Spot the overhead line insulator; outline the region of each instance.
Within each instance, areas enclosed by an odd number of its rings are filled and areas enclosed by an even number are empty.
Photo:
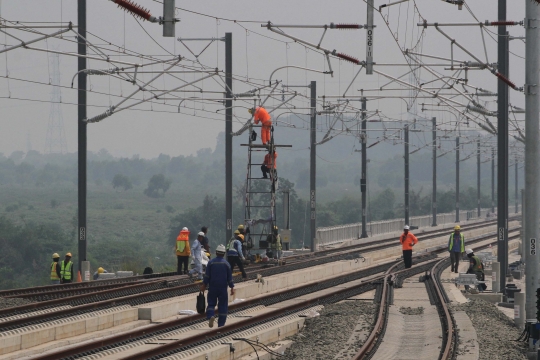
[[[351,56],[341,53],[337,53],[336,56],[340,58],[358,65],[360,65],[360,61],[357,59]]]
[[[499,71],[495,72],[495,76],[496,76],[502,81],[512,88],[512,89],[517,90],[518,90],[517,86],[509,79],[505,76],[499,72],[497,72]]]
[[[510,26],[519,25],[520,23],[521,22],[511,21],[493,21],[489,23],[491,24],[489,25],[494,26]]]
[[[362,25],[354,24],[338,24],[334,26],[336,27],[334,28],[343,30],[354,29],[360,29],[364,27]]]
[[[147,20],[151,22],[156,22],[158,21],[155,17],[150,14],[149,10],[141,6],[130,0],[111,0],[119,6],[133,15],[138,17],[144,20]]]

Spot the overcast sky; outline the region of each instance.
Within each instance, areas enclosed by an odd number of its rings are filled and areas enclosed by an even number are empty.
[[[261,27],[260,22],[271,21],[276,24],[293,24],[366,23],[366,5],[364,1],[276,0],[268,1],[236,0],[232,1],[206,0],[186,2],[177,1],[177,7],[226,19],[256,21],[241,24],[178,10],[177,17],[181,20],[176,26],[176,37],[221,37],[226,32],[233,32],[233,72],[238,76],[254,79],[267,79],[276,68],[290,64],[327,71],[325,60],[320,54],[293,43],[285,44],[288,40]],[[148,158],[164,153],[174,156],[194,154],[200,148],[215,148],[217,134],[224,129],[224,114],[215,112],[219,107],[186,102],[179,114],[176,106],[153,106],[146,104],[137,107],[138,111],[122,111],[96,124],[89,124],[88,147],[91,152],[106,148],[115,156],[131,156],[135,154]],[[22,49],[0,55],[0,152],[7,155],[16,150],[26,151],[29,143],[34,150],[44,152],[50,109],[51,87],[47,85],[51,76],[51,60],[46,53]],[[194,60],[193,55],[174,38],[162,38],[160,25],[135,20],[108,0],[88,0],[88,31],[111,43],[139,53],[164,57],[168,52]],[[388,16],[389,26],[385,25],[379,13],[375,14],[374,60],[379,63],[406,63],[391,33],[397,35],[399,46],[409,48],[415,43],[418,36],[414,3],[410,1],[391,8]],[[77,21],[76,0],[0,0],[1,17],[11,21],[46,22]],[[332,59],[334,77],[298,70],[279,70],[273,78],[300,85],[313,80],[317,81],[318,95],[341,95],[358,69],[357,65]],[[77,70],[76,57],[61,56],[62,110],[68,152],[77,150],[76,91],[70,88],[72,78]],[[119,101],[114,95],[126,95],[134,90],[133,85],[113,78],[92,76],[89,81],[90,86],[88,116],[94,116],[103,112],[105,107]],[[322,46],[365,60],[365,30],[348,31],[328,31]],[[422,16],[430,22],[475,22],[473,16],[465,9],[459,11],[456,6],[433,0],[417,0],[416,4]],[[477,27],[447,28],[443,30],[484,60],[485,56],[480,31]],[[450,57],[450,44],[433,28],[428,28],[422,44],[423,53]],[[378,109],[395,118],[407,119],[406,104],[399,100],[380,100],[368,103],[369,110]],[[476,0],[468,5],[480,21],[497,20],[497,9],[495,0]],[[224,47],[222,43],[213,43],[198,59],[206,65],[224,69]],[[363,71],[349,91],[348,95],[360,95],[358,89],[378,87],[387,81],[379,75],[366,76]],[[470,71],[471,84],[496,92],[496,78],[486,71]],[[76,52],[73,34],[69,34],[67,40],[50,39],[33,45],[40,48],[56,48],[66,52]],[[511,54],[511,80],[522,87],[524,76],[523,59]],[[300,30],[288,29],[290,34],[317,44],[322,33],[320,29]],[[522,20],[524,16],[524,0],[509,1],[508,20]],[[158,17],[162,12],[162,4],[152,0],[135,0]],[[496,43],[486,35],[488,62],[496,62]],[[407,71],[405,67],[378,66],[379,70],[398,76]],[[235,129],[249,116],[244,108],[235,108]],[[180,81],[167,77],[156,82],[158,87],[170,88],[179,85]],[[511,41],[511,50],[519,56],[525,55],[523,41]],[[523,95],[512,91],[510,103],[523,107]],[[200,86],[205,90],[219,90],[218,83],[207,79]],[[187,42],[196,55],[206,46],[206,42]],[[424,116],[450,120],[453,116],[443,113],[425,113]],[[234,92],[248,91],[251,87],[236,81],[233,85]],[[88,68],[103,69],[108,67],[105,63],[89,60]],[[523,26],[508,28],[512,36],[524,36]],[[0,43],[12,45],[18,43],[0,32]],[[9,33],[27,40],[37,37],[10,30]],[[454,56],[461,60],[473,60],[457,49]],[[177,75],[188,82],[196,79],[196,75]],[[98,45],[108,45],[92,36],[88,37]],[[307,131],[290,129],[298,132],[298,136],[308,136]],[[221,94],[206,94],[207,98],[220,98]],[[389,2],[375,0],[376,6]],[[135,62],[136,57],[122,57]],[[299,100],[296,106],[308,105]],[[20,80],[31,80],[42,84]]]

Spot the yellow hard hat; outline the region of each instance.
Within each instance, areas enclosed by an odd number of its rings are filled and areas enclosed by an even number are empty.
[[[248,112],[251,114],[253,114],[253,109],[251,108],[247,110],[249,111]]]
[[[236,229],[240,230],[244,230],[244,226],[245,225],[241,224],[237,226],[239,227]]]
[[[66,253],[65,257],[66,256],[72,257],[72,255],[70,252]]]
[[[240,234],[240,231],[239,230],[235,230],[234,233],[235,234]]]
[[[101,267],[100,266],[97,270],[98,273],[100,274],[104,272],[104,269]]]
[[[244,235],[240,234],[238,236],[243,242],[244,240]]]
[[[458,225],[457,224],[454,228],[454,230],[460,230],[460,226]]]
[[[58,253],[54,253],[52,256],[53,259],[60,258],[59,254]]]

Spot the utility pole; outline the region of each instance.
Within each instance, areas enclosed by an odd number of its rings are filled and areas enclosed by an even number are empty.
[[[526,12],[524,21],[525,33],[525,60],[525,84],[524,88],[525,102],[525,200],[524,222],[526,250],[525,256],[526,268],[526,319],[536,319],[536,292],[539,276],[537,241],[540,237],[538,225],[538,214],[540,210],[539,201],[540,175],[539,171],[540,157],[539,149],[540,134],[539,129],[540,125],[539,116],[540,111],[539,94],[540,77],[539,54],[540,37],[539,30],[540,8],[537,3],[530,1],[525,1],[525,8]]]
[[[459,145],[460,147],[459,137],[456,137],[456,185],[455,206],[455,213],[456,211],[455,221],[456,223],[460,222],[459,211],[459,190],[460,192],[459,185],[459,168],[460,158]]]
[[[366,75],[373,75],[373,50],[374,20],[374,0],[366,0],[367,6],[367,17],[366,40]]]
[[[436,119],[434,116],[432,119],[432,179],[432,226],[437,226],[437,204],[436,199],[437,195],[436,191],[437,167],[436,169],[437,160],[436,162],[437,155],[436,132]]]
[[[404,157],[405,169],[404,182],[405,188],[404,192],[405,222],[406,225],[409,225],[409,130],[408,125],[405,125],[404,130]]]
[[[480,143],[480,137],[477,141],[477,218],[479,219],[481,216],[481,169],[480,148],[481,144]]]
[[[226,239],[232,238],[232,215],[233,211],[232,198],[232,172],[233,174],[232,159],[233,144],[232,127],[233,116],[232,107],[232,99],[233,95],[232,90],[232,33],[225,33],[225,75],[226,79],[225,122],[225,168],[226,175],[225,184],[226,228]]]
[[[310,216],[310,231],[311,251],[316,252],[316,81],[311,81],[310,85],[311,93],[311,98],[310,105],[311,103],[310,132],[310,205],[311,209]]]
[[[497,82],[497,90],[498,94],[497,105],[498,114],[497,135],[497,163],[498,167],[497,172],[497,217],[498,239],[497,243],[498,247],[497,256],[501,271],[500,278],[500,287],[501,291],[505,289],[506,281],[506,274],[508,266],[508,162],[508,93],[509,89],[506,83],[499,79]],[[498,72],[508,78],[509,74],[508,57],[508,51],[509,37],[506,29],[506,25],[498,25]],[[498,0],[498,19],[504,22],[507,18],[507,0]]]
[[[362,121],[361,125],[362,131],[362,156],[361,163],[362,168],[361,181],[362,210],[362,232],[360,238],[368,238],[367,229],[366,216],[367,212],[366,210],[367,178],[367,130],[366,132],[367,125],[366,112],[367,106],[367,102],[365,97],[361,99],[362,109]]]
[[[515,170],[515,214],[519,213],[518,212],[519,201],[518,200],[518,160],[516,156],[515,161],[515,166],[514,164]]]
[[[87,243],[86,239],[87,237],[87,206],[86,202],[87,198],[87,124],[84,120],[87,116],[87,76],[85,71],[86,67],[86,55],[87,51],[86,38],[86,0],[77,0],[77,14],[78,26],[77,30],[79,34],[77,41],[78,43],[78,61],[78,160],[78,255],[77,263],[79,272],[81,269],[81,262],[86,261]]]
[[[491,196],[492,202],[491,211],[492,215],[495,211],[494,207],[495,201],[495,150],[496,149],[492,148],[491,175]]]

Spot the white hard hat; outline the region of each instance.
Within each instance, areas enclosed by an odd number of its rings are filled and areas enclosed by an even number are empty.
[[[189,231],[187,227],[183,227],[182,230],[183,231]]]
[[[219,245],[218,245],[216,249],[216,253],[223,253],[223,255],[226,251],[225,246],[221,244]]]
[[[466,254],[470,254],[473,253],[473,250],[469,248],[468,248],[465,250]]]
[[[405,225],[404,228],[404,230],[409,230],[409,225]]]
[[[205,234],[205,233],[201,231],[201,232],[198,233],[198,236],[203,236],[204,238]]]

